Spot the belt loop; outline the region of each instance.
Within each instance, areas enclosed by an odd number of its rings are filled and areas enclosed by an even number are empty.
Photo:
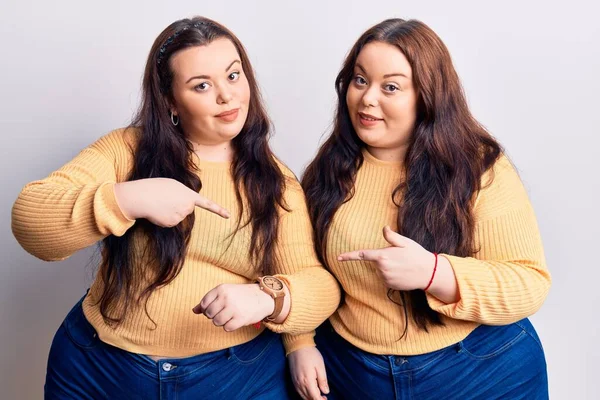
[[[462,352],[464,348],[463,343],[462,341],[461,341],[457,343],[456,346],[457,353],[461,353]]]

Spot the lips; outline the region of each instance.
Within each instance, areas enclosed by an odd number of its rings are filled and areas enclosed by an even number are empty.
[[[360,112],[358,113],[361,118],[367,120],[379,121],[383,119],[379,118],[378,118],[369,114],[364,113]]]
[[[376,125],[380,122],[384,120],[368,114],[360,112],[359,113],[358,112],[360,124],[364,127],[372,127]]]
[[[223,121],[230,122],[234,121],[237,117],[240,109],[236,108],[228,111],[223,112],[215,116]]]

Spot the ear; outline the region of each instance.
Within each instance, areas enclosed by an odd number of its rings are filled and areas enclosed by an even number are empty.
[[[172,113],[174,115],[178,115],[178,111],[176,103],[174,99],[170,96],[165,96],[164,99],[165,102],[170,114]]]

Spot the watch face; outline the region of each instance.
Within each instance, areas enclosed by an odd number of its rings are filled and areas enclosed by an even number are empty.
[[[264,285],[268,287],[273,290],[278,291],[283,289],[283,285],[281,281],[273,277],[264,277],[263,280]]]

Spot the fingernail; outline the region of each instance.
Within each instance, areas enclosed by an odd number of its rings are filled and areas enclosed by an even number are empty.
[[[340,256],[338,256],[337,259],[338,261],[342,261],[342,257]]]

